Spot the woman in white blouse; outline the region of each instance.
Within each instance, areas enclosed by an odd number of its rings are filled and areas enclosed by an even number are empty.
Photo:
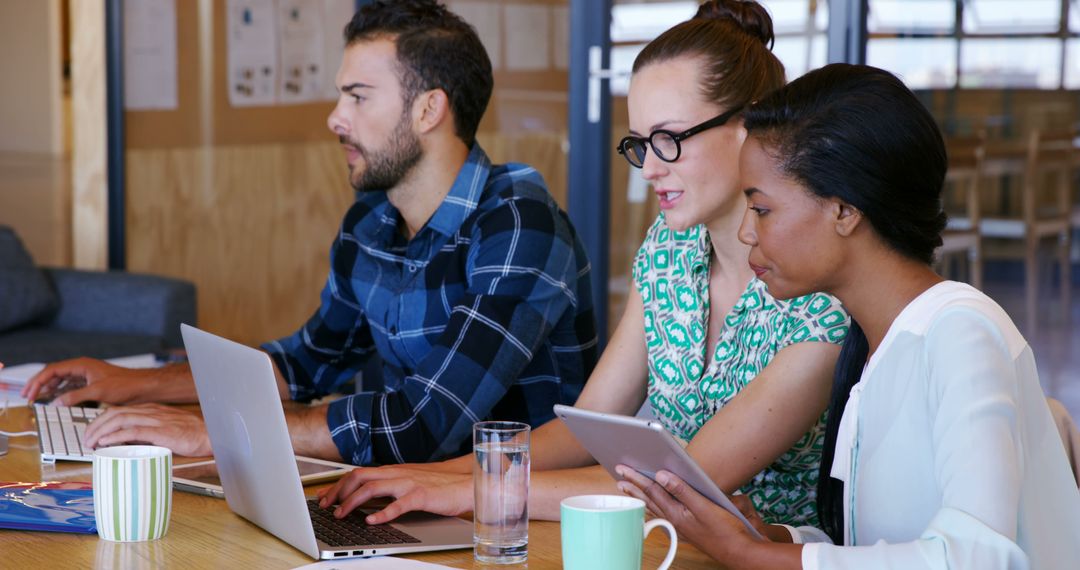
[[[755,540],[736,519],[663,471],[653,481],[622,467],[621,490],[645,499],[652,511],[674,522],[680,534],[730,568],[1080,568],[1080,496],[1038,380],[1031,349],[1001,307],[968,285],[943,280],[929,268],[945,222],[940,195],[947,162],[943,142],[931,115],[895,76],[872,67],[835,64],[812,72],[756,103],[744,116],[748,137],[741,151],[740,169],[748,206],[739,237],[752,248],[749,263],[777,299],[813,291],[827,291],[842,301],[853,321],[837,365],[817,500],[823,529],[800,528],[791,533],[798,545]],[[739,504],[759,528],[764,526],[745,500]]]

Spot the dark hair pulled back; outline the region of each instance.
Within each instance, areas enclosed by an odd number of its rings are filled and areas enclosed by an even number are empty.
[[[700,84],[703,99],[727,106],[742,106],[783,85],[785,80],[784,66],[771,51],[774,37],[772,20],[765,8],[754,0],[710,0],[701,4],[694,17],[667,30],[647,45],[638,55],[633,66],[634,73],[648,65],[685,57],[700,58],[703,62]]]
[[[947,220],[940,201],[946,167],[946,155],[943,140],[934,119],[916,97],[898,78],[886,71],[863,65],[833,64],[811,72],[759,100],[743,113],[746,129],[778,163],[780,171],[820,198],[837,198],[859,210],[876,233],[892,249],[909,258],[930,264]],[[843,485],[830,477],[839,423],[851,389],[858,382],[867,359],[868,342],[861,328],[853,319],[834,374],[819,481],[817,503],[823,528],[838,545],[844,540]]]

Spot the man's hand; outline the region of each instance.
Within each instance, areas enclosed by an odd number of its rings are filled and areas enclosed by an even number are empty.
[[[374,497],[392,497],[396,499],[383,509],[366,517],[367,524],[383,524],[411,511],[424,511],[437,514],[455,516],[473,510],[473,487],[471,474],[445,473],[399,466],[379,467],[363,467],[355,469],[329,488],[319,491],[320,507],[324,508],[340,503],[333,513],[339,519]]]
[[[52,403],[59,405],[71,406],[88,401],[95,401],[116,404],[127,404],[152,401],[157,383],[152,380],[156,371],[141,369],[131,369],[115,366],[99,360],[87,358],[80,358],[50,364],[28,381],[22,392],[23,397],[31,401],[41,398],[55,398]],[[79,378],[81,387],[57,394],[57,389],[70,382],[72,378]]]
[[[203,417],[193,412],[156,404],[144,404],[135,406],[110,408],[89,423],[84,436],[85,445],[93,448],[132,442],[143,442],[168,448],[176,455],[201,457],[213,455]]]

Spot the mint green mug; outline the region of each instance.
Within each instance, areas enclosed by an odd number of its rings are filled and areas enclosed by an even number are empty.
[[[669,550],[658,570],[666,570],[671,564],[676,554],[677,544],[676,532],[672,524],[666,520],[657,518],[646,523],[644,519],[645,503],[637,498],[613,495],[583,495],[564,499],[561,503],[561,523],[563,570],[637,570],[641,569],[643,541],[650,531],[659,526],[664,527],[670,538]]]

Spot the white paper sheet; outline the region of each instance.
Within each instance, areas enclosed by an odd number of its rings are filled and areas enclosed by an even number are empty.
[[[431,570],[451,568],[447,566],[408,559],[385,556],[368,558],[357,558],[338,560],[333,560],[314,563],[296,568],[295,570]]]
[[[324,88],[322,97],[328,100],[338,100],[338,90],[335,81],[336,74],[342,60],[344,47],[343,31],[355,12],[355,0],[323,0],[323,20],[324,36],[323,45],[324,49],[323,66],[325,72],[323,80]]]
[[[278,91],[278,102],[284,104],[309,102],[322,98],[324,87],[324,53],[322,3],[318,0],[278,0],[278,26],[280,57],[280,67]]]
[[[0,371],[0,408],[24,406],[28,403],[21,395],[22,389],[28,381],[46,366],[42,363],[28,363],[19,365],[3,367]],[[120,357],[106,360],[108,363],[127,368],[149,368],[161,366],[153,354],[148,353],[124,357]]]
[[[123,39],[124,105],[127,110],[173,110],[178,107],[177,78],[177,29],[175,0],[139,0],[138,2],[123,2]]]
[[[278,73],[278,33],[274,0],[227,0],[227,32],[228,98],[233,107],[272,105],[276,102],[276,90]]]

